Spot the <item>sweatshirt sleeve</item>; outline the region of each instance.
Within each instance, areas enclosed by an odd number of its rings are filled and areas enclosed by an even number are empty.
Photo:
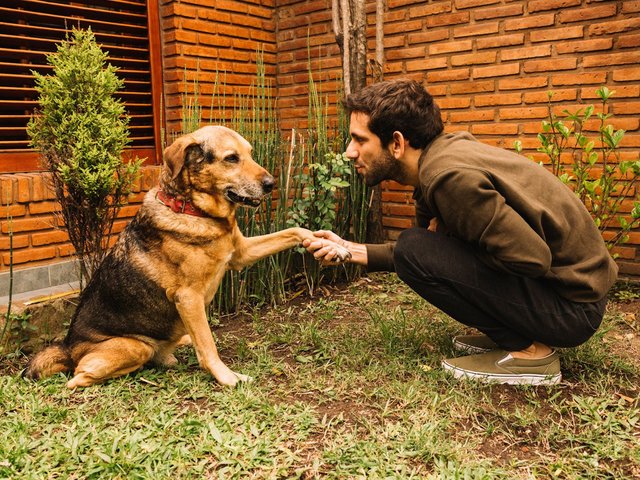
[[[367,256],[368,262],[366,267],[368,272],[382,271],[387,272],[394,272],[395,268],[393,258],[394,245],[389,243],[387,244],[365,244],[367,251]]]
[[[498,269],[519,275],[535,278],[545,275],[551,267],[552,255],[547,244],[525,220],[522,216],[507,204],[504,198],[491,182],[490,176],[481,170],[470,168],[446,170],[438,175],[429,187],[431,199],[437,210],[442,221],[450,233],[478,247],[485,263]]]

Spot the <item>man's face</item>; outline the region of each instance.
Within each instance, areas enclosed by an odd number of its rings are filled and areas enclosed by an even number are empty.
[[[369,186],[374,186],[385,180],[394,178],[394,172],[397,168],[396,160],[390,152],[382,146],[380,138],[369,130],[368,126],[369,116],[360,112],[352,112],[350,119],[350,131],[351,141],[347,147],[346,154],[349,159],[353,161],[358,174],[362,176],[365,182]]]

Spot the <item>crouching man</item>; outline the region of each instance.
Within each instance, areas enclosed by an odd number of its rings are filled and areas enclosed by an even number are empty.
[[[335,263],[338,246],[346,247],[351,254],[347,261],[367,266],[368,271],[394,271],[418,294],[456,320],[483,333],[454,338],[454,347],[469,355],[443,360],[443,367],[456,377],[511,384],[555,384],[561,380],[559,359],[554,347],[574,347],[588,340],[598,328],[604,315],[607,293],[617,277],[617,269],[588,211],[570,189],[543,167],[515,153],[480,143],[468,132],[444,133],[440,111],[430,94],[418,82],[402,80],[377,83],[347,97],[343,102],[350,115],[350,142],[346,152],[367,185],[372,186],[389,179],[415,188],[417,226],[402,232],[396,244],[373,245],[348,242],[329,231],[316,232],[317,240],[303,242],[308,251],[323,263]]]

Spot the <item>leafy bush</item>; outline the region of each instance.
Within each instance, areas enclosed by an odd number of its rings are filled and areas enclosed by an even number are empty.
[[[57,52],[47,56],[48,63],[53,67],[53,75],[43,75],[34,71],[40,107],[28,124],[31,145],[41,153],[45,167],[51,172],[53,185],[61,208],[61,214],[72,244],[80,261],[81,277],[89,279],[107,252],[109,235],[120,207],[125,200],[137,175],[140,164],[139,159],[126,164],[122,159],[122,152],[128,141],[128,121],[123,103],[113,96],[125,83],[116,76],[117,68],[106,64],[107,54],[100,49],[91,30],[74,30],[70,38],[58,45]]]
[[[589,105],[573,113],[565,109],[566,120],[560,119],[554,114],[549,101],[548,118],[542,122],[542,132],[537,135],[541,145],[536,151],[546,154],[550,160],[552,172],[564,183],[571,188],[590,211],[598,228],[602,233],[617,226],[615,233],[604,238],[609,250],[620,244],[628,241],[630,231],[640,225],[640,195],[634,188],[640,177],[640,160],[622,161],[620,153],[620,146],[625,134],[624,130],[615,128],[607,122],[613,115],[608,112],[608,101],[615,92],[604,86],[595,91],[601,102],[602,111],[595,114],[598,121],[596,140],[589,138],[585,131],[586,124],[594,115],[595,105]],[[622,215],[621,207],[624,199],[633,198],[633,205],[627,215]],[[570,154],[571,162],[568,169],[563,163],[566,153]],[[522,150],[521,142],[516,142],[515,147],[519,154]],[[553,97],[553,92],[548,92],[549,100]]]

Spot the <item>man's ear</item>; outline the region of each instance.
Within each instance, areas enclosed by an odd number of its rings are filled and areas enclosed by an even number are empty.
[[[168,147],[164,151],[164,163],[170,174],[172,180],[178,176],[184,165],[188,148],[194,145],[197,145],[195,138],[190,135],[186,135],[177,139]]]
[[[406,140],[403,135],[400,131],[394,131],[393,135],[388,147],[390,152],[394,157],[394,158],[399,159],[403,157],[405,152]]]

